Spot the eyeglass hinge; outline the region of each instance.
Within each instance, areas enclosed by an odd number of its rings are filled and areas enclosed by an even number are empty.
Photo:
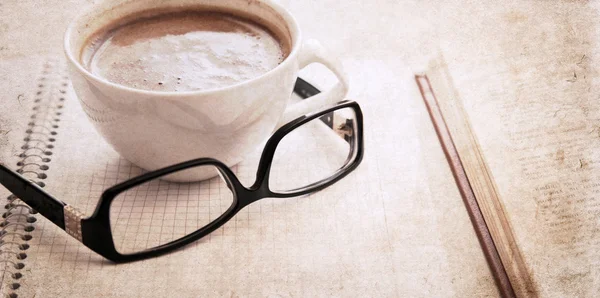
[[[85,216],[82,212],[70,205],[65,205],[63,211],[64,209],[64,214],[65,230],[68,234],[72,236],[81,242],[83,241],[82,236],[81,221]]]
[[[341,137],[347,141],[353,137],[353,123],[351,119],[346,119],[346,121],[335,128],[336,133]]]

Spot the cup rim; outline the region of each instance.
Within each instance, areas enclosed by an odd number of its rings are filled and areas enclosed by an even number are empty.
[[[154,91],[135,88],[115,83],[93,73],[83,67],[80,61],[74,57],[70,49],[70,38],[74,31],[78,20],[96,7],[98,5],[94,5],[89,9],[84,11],[77,15],[69,24],[65,32],[63,39],[63,50],[69,62],[81,73],[88,79],[92,80],[98,83],[107,85],[114,88],[143,95],[157,95],[169,97],[177,97],[195,95],[202,95],[227,91],[237,88],[243,87],[263,78],[268,76],[282,68],[286,67],[299,51],[301,44],[301,31],[294,17],[281,5],[271,0],[257,0],[275,10],[283,19],[290,28],[292,49],[286,58],[274,68],[254,78],[223,87],[202,90],[184,91]]]

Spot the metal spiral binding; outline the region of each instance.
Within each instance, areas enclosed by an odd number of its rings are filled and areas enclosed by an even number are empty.
[[[47,81],[50,77],[54,78],[52,69],[54,62],[46,62],[39,81],[38,89],[33,98],[33,112],[27,127],[21,154],[19,154],[20,160],[16,163],[17,169],[16,171],[41,187],[45,187],[43,180],[47,178],[46,172],[50,168],[48,164],[51,160],[52,151],[59,126],[60,116],[62,112],[64,97],[68,83],[68,77],[63,76],[53,84]],[[23,276],[21,271],[26,265],[21,261],[27,258],[27,251],[31,246],[26,243],[34,237],[30,234],[35,230],[34,224],[37,220],[34,215],[38,213],[14,195],[7,196],[8,203],[4,207],[5,211],[0,219],[0,268],[4,268],[2,282],[8,277],[13,280],[7,283],[10,292],[5,297],[18,298],[16,291],[21,285],[19,281]]]
[[[26,266],[22,261],[28,257],[26,251],[31,247],[26,242],[30,241],[33,237],[30,233],[36,229],[33,224],[37,220],[33,215],[38,213],[13,195],[11,195],[6,199],[10,202],[4,206],[5,211],[2,215],[2,219],[0,222],[0,264],[4,269],[4,274],[9,274],[12,281],[8,283],[8,288],[13,292],[6,297],[15,298],[19,296],[14,292],[21,286],[19,280],[24,276],[20,271]]]

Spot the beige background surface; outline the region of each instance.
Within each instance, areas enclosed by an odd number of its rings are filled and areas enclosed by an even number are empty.
[[[347,178],[326,191],[310,196],[308,204],[299,199],[283,204],[268,200],[259,204],[261,220],[273,223],[274,227],[262,227],[257,242],[231,242],[203,243],[156,260],[119,266],[107,263],[40,218],[40,234],[36,234],[22,288],[15,291],[25,297],[125,295],[141,297],[173,295],[190,297],[209,296],[266,296],[281,297],[326,296],[354,297],[359,296],[399,297],[464,296],[497,296],[493,282],[412,77],[414,71],[423,69],[430,57],[442,52],[457,72],[457,81],[466,84],[471,69],[492,77],[504,55],[519,55],[519,51],[508,52],[495,41],[501,40],[510,45],[514,33],[504,29],[526,30],[541,23],[558,27],[555,14],[566,14],[565,19],[577,18],[577,14],[570,15],[570,4],[531,1],[515,3],[446,1],[442,3],[415,1],[281,1],[298,19],[305,36],[316,38],[339,56],[351,78],[350,98],[360,102],[365,112],[366,130],[366,157],[359,169]],[[61,38],[69,18],[94,1],[9,1],[0,2],[0,132],[0,157],[8,163],[19,153],[43,64],[53,60],[54,70],[62,68]],[[83,196],[100,191],[89,184],[94,172],[119,159],[91,128],[70,89],[52,168],[48,173],[47,189],[61,199],[91,212],[94,200]],[[302,74],[322,88],[331,84],[334,77],[319,67],[311,67]],[[541,46],[547,41],[520,39],[513,44],[516,49]],[[250,165],[238,172],[254,172]],[[285,224],[296,220],[293,229]],[[553,46],[560,47],[560,41],[552,41]],[[234,240],[240,232],[233,229]]]

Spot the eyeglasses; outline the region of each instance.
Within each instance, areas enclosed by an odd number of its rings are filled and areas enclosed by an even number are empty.
[[[255,183],[249,187],[243,186],[231,169],[221,162],[211,158],[199,158],[149,172],[118,184],[104,191],[93,214],[87,218],[74,207],[56,199],[28,179],[0,164],[0,183],[32,208],[97,253],[114,262],[128,262],[158,256],[200,239],[222,226],[249,204],[266,197],[285,198],[304,195],[324,189],[341,179],[357,167],[363,158],[363,115],[357,102],[345,101],[324,110],[297,118],[276,130],[267,142],[260,158]],[[294,91],[304,98],[312,96],[320,91],[299,77]],[[161,179],[170,175],[188,175],[207,178],[197,183],[168,183]]]

